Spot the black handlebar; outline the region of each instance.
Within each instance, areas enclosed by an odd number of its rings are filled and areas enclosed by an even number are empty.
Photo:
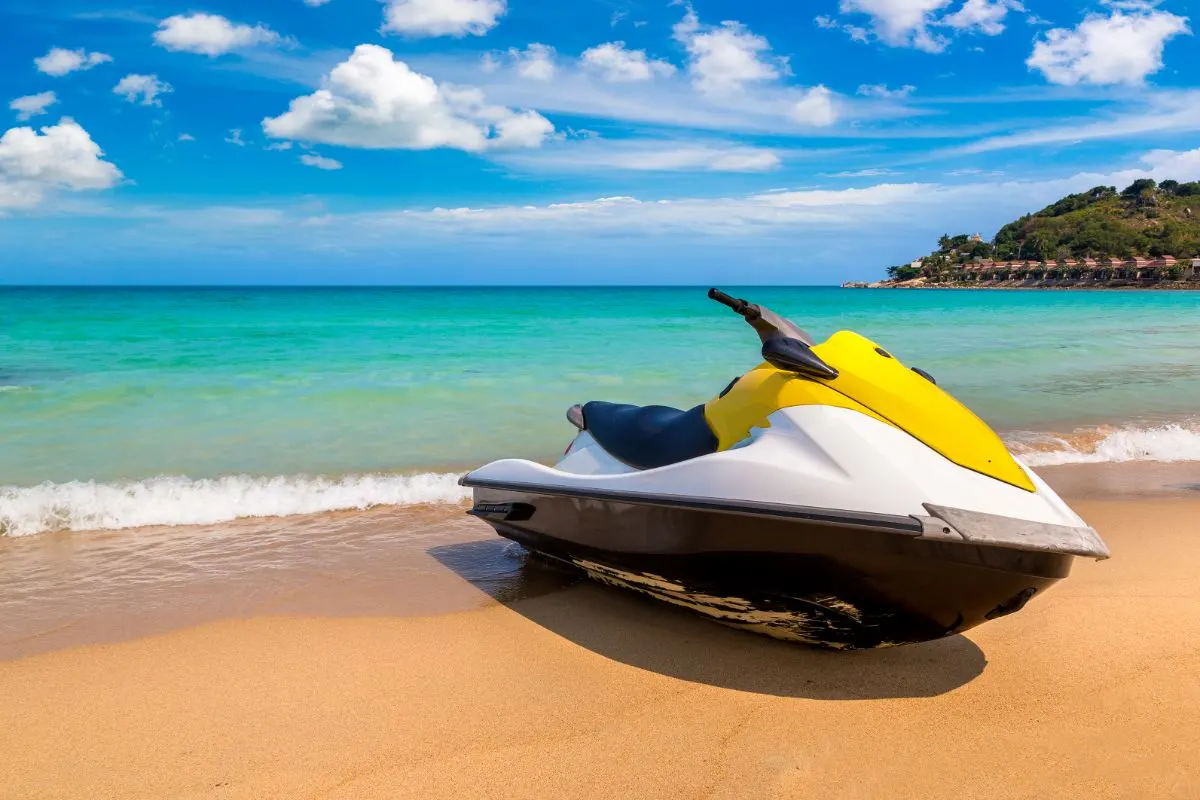
[[[708,297],[722,304],[727,306],[740,313],[747,304],[747,301],[734,298],[731,296],[715,288],[711,288],[708,292]]]
[[[709,288],[708,297],[730,308],[747,319],[751,321],[758,319],[761,314],[758,306],[743,299],[735,298],[715,288]]]
[[[838,371],[821,360],[811,349],[813,341],[809,335],[789,321],[766,309],[742,299],[735,298],[715,288],[709,288],[708,297],[730,308],[744,318],[758,333],[763,344],[763,355],[766,360],[781,369],[826,379],[838,378]]]

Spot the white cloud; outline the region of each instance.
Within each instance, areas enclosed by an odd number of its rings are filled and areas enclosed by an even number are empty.
[[[809,88],[802,98],[796,102],[791,111],[792,118],[803,124],[818,127],[827,127],[834,124],[837,120],[837,113],[833,100],[833,93],[823,85]]]
[[[506,153],[495,158],[504,165],[530,171],[563,172],[593,172],[613,170],[655,172],[731,172],[744,173],[767,172],[778,168],[782,162],[780,155],[771,149],[719,142],[687,140],[609,140],[596,137],[560,142],[543,150]]]
[[[814,21],[818,27],[827,30],[840,30],[844,32],[854,41],[867,44],[870,40],[870,32],[864,27],[843,23],[831,16],[827,15],[822,15],[815,18]]]
[[[319,7],[331,1],[329,0],[303,0],[304,4],[313,7]]]
[[[35,116],[45,114],[48,107],[59,101],[54,91],[47,91],[36,94],[17,98],[10,102],[9,108],[17,113],[17,121],[25,121]]]
[[[484,35],[498,24],[499,19],[506,11],[506,0],[388,0],[382,30],[417,37]]]
[[[1063,85],[1092,84],[1096,85],[1139,84],[1163,67],[1163,52],[1166,41],[1177,35],[1190,33],[1186,18],[1154,9],[1152,5],[1134,2],[1116,5],[1110,16],[1091,13],[1074,29],[1057,28],[1048,31],[1036,43],[1032,53],[1026,62],[1029,68],[1041,71],[1050,82]]]
[[[845,14],[863,14],[870,18],[871,31],[825,16],[815,19],[820,27],[845,30],[855,41],[867,42],[872,32],[884,44],[895,47],[910,47],[932,53],[942,52],[951,41],[937,29],[961,33],[976,33],[993,36],[1003,32],[1005,19],[1010,12],[1024,12],[1024,5],[1018,0],[966,0],[953,13],[948,10],[957,0],[840,0],[840,11]]]
[[[831,174],[827,177],[846,178],[880,177],[896,174],[892,170],[877,168],[869,168],[855,171],[845,171]]]
[[[158,79],[157,75],[134,74],[125,75],[113,89],[114,93],[123,96],[129,103],[137,102],[140,96],[142,105],[151,106],[161,106],[159,95],[173,92],[171,85]]]
[[[299,160],[304,164],[322,170],[339,170],[343,168],[343,164],[337,160],[314,154],[302,154]]]
[[[904,85],[895,89],[891,89],[885,84],[879,84],[869,85],[865,84],[859,86],[856,93],[861,96],[891,99],[898,99],[910,96],[917,88],[911,85]]]
[[[1020,13],[1026,10],[1019,0],[967,0],[957,12],[942,17],[941,23],[959,31],[974,31],[991,37],[1003,33],[1004,27],[1003,21],[1010,11]]]
[[[98,52],[87,52],[83,49],[69,50],[53,46],[45,55],[34,59],[35,67],[42,73],[56,77],[60,77],[75,71],[87,70],[104,63],[112,61],[112,57],[106,54]]]
[[[901,230],[942,228],[988,227],[987,221],[1000,225],[1018,214],[1032,211],[1070,192],[1078,192],[1097,185],[1125,185],[1139,177],[1200,179],[1200,149],[1189,151],[1154,151],[1142,157],[1141,165],[1106,173],[1084,172],[1065,177],[1025,181],[985,181],[953,185],[930,183],[883,183],[862,188],[765,192],[737,197],[694,198],[646,200],[628,196],[604,197],[589,201],[533,205],[374,212],[356,216],[357,223],[379,230],[435,232],[440,228],[455,235],[467,233],[525,236],[537,233],[571,234],[604,231],[627,236],[641,232],[657,237],[677,233],[711,236],[761,236],[772,230],[791,232],[803,226],[806,238],[813,231],[835,232],[872,227],[886,237],[886,229]],[[881,258],[880,269],[888,262]]]
[[[508,147],[537,147],[554,131],[553,125],[538,113],[487,104],[481,90],[441,84],[394,59],[392,52],[382,47],[367,44],[357,46],[351,56],[332,70],[321,90],[292,100],[287,113],[263,120],[263,129],[269,137],[378,149],[428,149],[444,147],[472,152]]]
[[[291,150],[293,146],[293,142],[286,140],[282,141],[269,143],[264,146],[264,150],[273,151],[284,151]]]
[[[512,48],[508,51],[515,64],[519,75],[532,80],[547,81],[554,77],[556,70],[554,62],[554,48],[544,44],[536,43],[530,43],[524,51]]]
[[[479,56],[441,54],[415,57],[412,67],[450,83],[478,85],[492,103],[518,108],[533,108],[546,115],[557,114],[626,121],[682,129],[792,135],[819,135],[823,130],[798,123],[794,112],[797,104],[809,97],[812,87],[788,86],[783,80],[757,86],[749,85],[734,93],[709,93],[694,91],[687,73],[641,81],[611,82],[595,69],[560,60],[554,80],[543,82],[522,79],[507,63],[489,73],[481,71]],[[835,94],[831,99],[839,123],[854,123],[857,127],[844,131],[855,138],[886,137],[887,130],[866,123],[915,116],[923,111],[894,103],[868,102]],[[931,127],[926,130],[940,138],[945,136]],[[819,92],[802,111],[819,100]],[[916,135],[911,127],[904,135]]]
[[[952,0],[841,0],[840,9],[843,13],[860,13],[869,16],[874,34],[885,44],[898,47],[912,47],[929,52],[941,52],[947,44],[945,38],[932,32],[929,27],[935,23],[935,13],[949,5]]]
[[[56,125],[41,128],[40,133],[29,127],[11,128],[0,137],[0,208],[28,208],[36,206],[51,192],[57,190],[77,191],[109,189],[122,179],[120,169],[102,158],[103,152],[84,129],[71,119],[65,118]]]
[[[649,59],[645,50],[626,50],[624,41],[614,41],[595,46],[584,51],[580,57],[580,63],[584,68],[596,71],[608,82],[629,82],[646,81],[658,76],[669,76],[677,70],[673,65],[663,60]]]
[[[195,141],[195,137],[187,133],[181,133],[178,138],[178,141],[183,142],[191,142]]]
[[[690,4],[683,19],[673,27],[674,38],[685,46],[689,55],[688,69],[694,86],[704,93],[728,94],[742,89],[746,84],[777,79],[787,71],[786,59],[770,56],[770,43],[764,38],[754,34],[738,21],[725,21],[716,27],[701,25]]]
[[[1025,131],[990,137],[944,151],[943,155],[975,154],[1008,149],[1025,148],[1043,145],[1067,145],[1093,140],[1141,138],[1153,134],[1180,134],[1200,131],[1200,90],[1177,92],[1161,92],[1148,95],[1147,101],[1116,115],[1098,118],[1084,118],[1052,124],[1043,124]]]
[[[228,136],[224,137],[224,142],[240,147],[244,147],[248,144],[242,137],[243,130],[239,128],[229,129]]]
[[[222,16],[203,13],[194,13],[172,16],[162,21],[153,36],[154,42],[167,50],[194,53],[214,57],[236,50],[262,44],[277,45],[285,42],[284,38],[266,26],[235,23]]]

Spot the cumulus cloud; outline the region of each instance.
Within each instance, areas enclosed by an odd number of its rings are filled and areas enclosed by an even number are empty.
[[[885,84],[875,84],[871,85],[866,84],[858,86],[857,94],[861,96],[890,99],[898,99],[910,96],[917,88],[911,85],[904,85],[895,89],[891,89]]]
[[[1177,35],[1190,33],[1187,19],[1155,8],[1149,4],[1130,2],[1120,4],[1107,16],[1096,13],[1088,14],[1075,29],[1056,28],[1048,31],[1039,39],[1026,63],[1028,67],[1039,71],[1052,83],[1064,85],[1091,84],[1098,85],[1139,84],[1163,67],[1163,52],[1166,41]]]
[[[178,138],[178,141],[183,142],[190,142],[195,141],[195,137],[187,133],[181,133]]]
[[[158,79],[157,74],[144,75],[135,73],[124,76],[113,89],[114,93],[123,96],[128,102],[132,103],[140,101],[143,106],[161,106],[159,95],[169,93],[173,91],[172,85]]]
[[[391,51],[377,45],[359,45],[347,60],[334,68],[316,93],[292,99],[287,113],[263,120],[263,129],[269,137],[378,149],[415,149],[451,148],[472,152],[508,147],[537,147],[555,131],[552,124],[537,112],[489,105],[479,89],[440,84],[395,59]]]
[[[1025,7],[1017,0],[967,0],[957,12],[944,16],[941,23],[961,31],[975,31],[988,36],[994,36],[1003,32],[1005,28],[1003,22],[1009,12],[1025,12]]]
[[[203,13],[193,13],[173,16],[163,20],[153,35],[154,42],[167,50],[194,53],[214,57],[236,50],[258,45],[277,45],[285,42],[284,38],[266,26],[259,24],[254,26],[232,22],[223,16]]]
[[[658,76],[669,76],[675,72],[676,68],[668,62],[649,58],[644,50],[627,50],[624,41],[615,41],[598,45],[584,51],[580,57],[581,66],[597,73],[607,82],[631,82],[646,81]]]
[[[48,107],[58,102],[56,93],[52,91],[47,91],[36,94],[17,98],[10,102],[9,108],[16,112],[18,121],[25,121],[35,116],[45,114]]]
[[[895,47],[910,47],[930,53],[943,52],[951,40],[941,32],[974,33],[993,36],[1003,32],[1005,19],[1010,12],[1024,12],[1023,4],[1017,0],[966,0],[957,10],[949,11],[955,0],[841,0],[840,11],[844,14],[861,14],[869,17],[870,29],[841,22],[829,16],[817,17],[817,24],[824,28],[840,28],[857,41],[868,41],[871,33],[884,44]]]
[[[929,52],[939,52],[944,50],[947,40],[930,29],[935,20],[935,13],[949,5],[952,0],[841,0],[840,9],[844,13],[859,13],[869,16],[872,30],[879,40],[891,46],[912,47]]]
[[[554,61],[554,48],[545,44],[530,43],[524,51],[510,47],[509,54],[515,63],[518,74],[531,80],[546,81],[551,80],[557,71]]]
[[[800,100],[795,103],[791,111],[792,118],[803,124],[818,127],[826,127],[835,123],[837,119],[837,113],[833,100],[833,93],[823,85],[809,88]]]
[[[319,7],[331,1],[329,0],[304,0],[305,4],[311,7]]]
[[[674,38],[686,48],[689,56],[688,71],[694,86],[704,93],[727,94],[742,89],[746,84],[777,79],[787,71],[786,59],[771,55],[768,40],[752,32],[739,22],[726,20],[716,27],[702,25],[689,4],[682,20],[673,27]]]
[[[469,35],[482,36],[498,24],[499,19],[507,11],[506,0],[388,0],[382,30],[414,37],[431,37],[444,36],[463,37]]]
[[[56,125],[41,128],[39,132],[28,126],[8,129],[0,138],[0,209],[31,208],[42,202],[48,194],[56,190],[79,191],[108,189],[116,185],[123,176],[116,166],[104,160],[102,151],[83,128],[69,118],[64,118]]]
[[[343,168],[343,164],[335,159],[329,158],[314,154],[302,154],[299,159],[301,163],[322,170],[330,171],[335,170],[339,170]]]
[[[98,52],[88,52],[83,49],[69,50],[53,46],[45,55],[34,59],[35,67],[42,73],[56,77],[60,77],[76,71],[89,70],[99,65],[113,60],[111,56]]]
[[[239,128],[229,129],[228,135],[224,138],[224,142],[240,147],[244,147],[248,144],[242,137],[243,131]]]

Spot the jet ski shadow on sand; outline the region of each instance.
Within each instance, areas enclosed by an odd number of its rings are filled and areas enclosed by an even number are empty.
[[[759,334],[763,363],[740,377],[709,402],[686,411],[661,406],[637,407],[595,401],[571,408],[566,415],[579,433],[555,467],[521,459],[502,459],[474,470],[460,480],[475,493],[471,513],[542,559],[579,570],[602,584],[620,587],[771,637],[839,650],[870,649],[942,639],[1015,612],[1068,574],[1074,557],[1108,558],[1106,544],[1035,473],[1016,459],[988,426],[920,369],[907,367],[883,347],[847,330],[821,343],[778,314],[713,289],[708,295],[741,315]]]
[[[956,635],[918,646],[843,653],[794,646],[710,622],[688,612],[633,593],[613,591],[589,581],[581,570],[560,567],[501,539],[436,546],[427,552],[451,571],[533,623],[596,654],[622,664],[694,683],[773,696],[828,700],[848,700],[934,697],[961,687],[982,673],[988,663],[982,650],[966,636]]]

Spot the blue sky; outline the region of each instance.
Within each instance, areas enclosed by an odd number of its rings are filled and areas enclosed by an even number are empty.
[[[1149,176],[1200,180],[1200,52],[1188,2],[1001,0],[695,0],[691,3],[633,0],[172,0],[124,4],[119,0],[6,0],[0,15],[0,228],[0,283],[386,283],[390,284],[817,283],[879,276],[887,266],[927,252],[941,232],[984,233],[1067,192]]]

